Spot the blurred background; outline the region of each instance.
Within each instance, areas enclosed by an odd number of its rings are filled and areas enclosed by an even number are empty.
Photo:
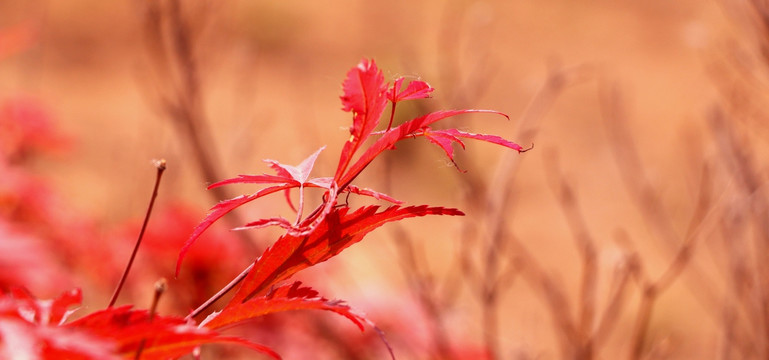
[[[348,69],[364,58],[374,58],[389,82],[399,76],[428,81],[436,90],[431,98],[399,107],[397,123],[437,109],[494,109],[511,115],[511,121],[488,116],[458,116],[450,125],[473,132],[496,134],[534,149],[520,155],[490,144],[468,141],[455,170],[440,149],[421,141],[407,142],[372,165],[356,184],[385,192],[408,203],[456,207],[468,214],[463,218],[420,218],[386,226],[333,260],[305,272],[301,279],[327,297],[343,299],[382,327],[400,359],[709,358],[766,358],[769,354],[769,199],[766,195],[768,55],[767,49],[769,9],[759,1],[538,1],[348,1],[333,7],[321,2],[211,1],[112,1],[0,1],[0,149],[4,155],[0,188],[1,248],[26,254],[21,261],[0,254],[0,286],[22,282],[40,297],[51,297],[74,286],[83,286],[88,311],[104,306],[130,252],[149,198],[155,172],[152,159],[168,161],[149,235],[121,302],[148,307],[155,279],[171,274],[180,247],[195,225],[218,200],[257,190],[246,186],[207,192],[206,184],[236,175],[268,172],[262,158],[294,165],[325,144],[313,174],[326,177],[333,172],[352,117],[340,109],[341,83]],[[280,234],[270,229],[238,234],[226,230],[252,219],[289,213],[281,195],[247,206],[199,241],[179,279],[171,281],[164,312],[184,315],[237,274]],[[287,358],[382,358],[388,355],[372,330],[359,334],[354,326],[323,312],[269,317],[240,332],[272,347]],[[238,349],[211,347],[204,354],[251,357]]]

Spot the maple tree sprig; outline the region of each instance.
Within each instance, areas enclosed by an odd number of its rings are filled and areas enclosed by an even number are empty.
[[[110,308],[115,304],[129,273],[143,238],[154,204],[156,198],[158,194],[159,185],[163,174],[166,169],[166,161],[163,159],[154,161],[152,161],[157,170],[153,190],[140,232],[131,255],[122,275],[116,288],[112,295],[107,307]]]
[[[353,181],[384,151],[394,149],[397,142],[407,139],[423,137],[443,150],[448,158],[454,163],[454,144],[464,147],[463,139],[475,139],[503,146],[521,152],[529,151],[517,144],[495,135],[478,134],[454,129],[432,129],[435,123],[456,115],[476,113],[497,114],[509,119],[504,113],[490,110],[456,110],[438,111],[415,118],[393,127],[394,113],[398,102],[429,97],[433,89],[425,82],[415,79],[402,91],[403,77],[396,79],[391,87],[384,82],[384,77],[374,61],[365,59],[347,73],[341,98],[344,110],[353,114],[350,136],[343,146],[334,176],[311,178],[310,173],[324,146],[295,166],[286,165],[274,160],[264,160],[276,174],[241,175],[212,184],[209,189],[231,184],[258,184],[266,186],[253,193],[222,201],[215,205],[195,229],[180,251],[176,270],[178,275],[183,258],[192,244],[215,222],[234,209],[270,194],[282,191],[290,208],[297,213],[293,221],[280,217],[262,218],[239,227],[238,230],[276,226],[286,229],[285,234],[279,238],[239,275],[185,318],[188,321],[200,314],[231,290],[237,289],[228,303],[220,310],[209,314],[199,327],[214,331],[236,325],[254,318],[275,312],[306,309],[329,310],[347,318],[363,330],[364,322],[377,329],[375,325],[338,300],[328,300],[310,288],[303,287],[297,282],[287,286],[286,281],[298,272],[334,257],[350,246],[360,241],[370,232],[387,223],[414,217],[433,215],[464,216],[458,209],[428,206],[399,206],[402,202],[382,193],[352,185]],[[351,210],[349,203],[338,204],[338,197],[342,193],[364,195],[396,204],[385,208],[374,204]],[[319,188],[325,190],[320,204],[304,218],[305,188]],[[388,101],[392,104],[390,117],[386,130],[375,132]],[[292,202],[290,191],[296,187],[299,192],[297,207]],[[377,135],[376,141],[364,146],[371,135]]]

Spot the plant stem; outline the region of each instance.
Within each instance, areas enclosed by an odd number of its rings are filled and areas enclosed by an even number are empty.
[[[162,278],[156,282],[154,286],[154,294],[152,302],[149,311],[148,317],[148,321],[151,323],[153,320],[156,312],[160,297],[165,291],[167,286],[167,280],[164,278]],[[139,360],[146,344],[146,338],[143,338],[140,343],[137,349],[136,354],[134,359]]]
[[[391,112],[389,121],[388,126],[386,131],[389,131],[392,127],[392,123],[393,123],[396,105],[396,102],[393,101],[391,107]],[[395,91],[393,88],[393,95]]]
[[[157,194],[162,175],[166,168],[166,164],[165,160],[158,160],[153,163],[157,169],[156,178],[152,194],[143,223],[134,248],[127,265],[115,290],[109,302],[108,308],[110,308],[114,305],[127,277],[136,256],[146,229]]]
[[[218,292],[197,308],[184,318],[185,320],[189,320],[195,317],[201,313],[215,302],[217,301],[238,284],[242,281],[255,265],[252,263],[230,282],[226,285]]]

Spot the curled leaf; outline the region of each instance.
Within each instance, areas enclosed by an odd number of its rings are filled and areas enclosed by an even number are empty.
[[[416,99],[427,98],[435,90],[430,85],[423,81],[419,80],[415,80],[410,82],[406,89],[399,91],[405,78],[401,77],[394,81],[393,87],[387,92],[388,100],[394,103],[400,102],[400,101]]]

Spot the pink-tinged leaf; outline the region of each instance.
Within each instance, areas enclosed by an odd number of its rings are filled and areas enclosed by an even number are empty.
[[[133,358],[143,342],[142,360],[162,360],[179,357],[190,353],[196,348],[203,344],[224,343],[231,343],[243,345],[266,354],[276,359],[280,359],[279,355],[267,347],[241,339],[221,336],[216,332],[209,329],[198,327],[188,323],[182,318],[155,315],[151,319],[148,310],[131,310],[130,306],[110,308],[93,313],[66,325],[65,328],[80,330],[101,338],[110,340],[116,345],[116,351],[126,357]]]
[[[256,199],[266,195],[293,187],[293,185],[283,185],[265,188],[256,193],[249,195],[244,195],[231,199],[220,202],[212,208],[202,222],[195,227],[191,236],[185,243],[180,251],[176,267],[176,275],[178,276],[183,258],[189,250],[192,245],[202,234],[205,230],[209,228],[212,224],[225,215],[236,208]]]
[[[350,70],[342,85],[344,93],[341,97],[344,111],[353,111],[353,124],[350,129],[351,137],[345,144],[342,151],[335,179],[339,178],[349,164],[351,158],[377,125],[387,103],[387,86],[384,81],[384,76],[373,60],[369,61],[364,58],[358,65]]]
[[[358,242],[368,233],[386,223],[412,217],[431,215],[464,215],[461,211],[449,208],[421,206],[400,207],[395,205],[378,212],[380,206],[367,206],[350,213],[347,207],[333,209],[312,233],[304,236],[296,236],[289,233],[284,235],[262,254],[244,280],[228,306],[237,304],[256,296],[264,296],[272,286],[301,270],[332,258],[351,245]]]
[[[342,177],[336,177],[342,190],[348,185],[380,154],[386,150],[394,148],[395,143],[406,138],[422,135],[422,129],[432,124],[450,117],[462,114],[475,113],[484,113],[497,114],[509,118],[506,114],[500,112],[489,110],[450,110],[446,111],[438,111],[413,119],[387,131],[361,155],[359,159],[352,165]]]
[[[265,160],[265,162],[269,163],[271,168],[273,168],[277,172],[279,176],[293,180],[300,184],[306,183],[308,179],[315,162],[321,151],[325,150],[325,146],[321,147],[321,148],[304,160],[297,166],[284,165],[274,160]]]
[[[329,177],[320,177],[322,178],[317,178],[309,179],[305,185],[306,186],[313,186],[321,188],[330,189],[333,183],[333,178]]]
[[[213,223],[234,209],[258,198],[278,191],[285,190],[285,196],[289,205],[294,211],[298,211],[291,201],[289,190],[296,187],[318,187],[331,188],[331,182],[327,178],[309,179],[309,175],[320,152],[324,150],[325,146],[319,149],[304,160],[297,166],[285,165],[273,160],[265,160],[278,175],[240,175],[235,178],[228,179],[209,185],[209,189],[229,184],[244,183],[277,184],[277,185],[265,188],[252,195],[245,195],[220,202],[212,208],[202,222],[194,229],[192,234],[180,251],[176,269],[176,276],[179,273],[181,262],[191,246]],[[262,227],[247,224],[243,227]],[[300,198],[299,210],[303,206]],[[297,231],[302,232],[307,229],[302,229]],[[279,226],[279,223],[272,223]]]
[[[295,184],[297,187],[307,182],[311,171],[318,156],[325,149],[325,145],[304,160],[297,166],[284,165],[277,161],[273,160],[264,160],[272,169],[276,171],[277,175],[270,175],[266,174],[258,175],[240,175],[237,177],[217,182],[208,186],[209,189],[231,184],[244,184],[248,183],[267,184]]]
[[[386,194],[381,193],[367,188],[360,188],[353,185],[349,185],[346,190],[350,192],[355,194],[373,197],[377,200],[382,200],[390,202],[396,204],[402,204],[403,202],[392,197]]]
[[[388,100],[394,103],[407,100],[427,98],[435,90],[430,85],[423,81],[419,80],[411,81],[405,90],[401,91],[400,90],[404,78],[400,77],[394,81],[393,87],[388,92]]]
[[[281,286],[272,290],[264,296],[255,297],[243,303],[228,306],[220,312],[210,316],[200,325],[212,329],[220,329],[225,328],[272,313],[297,310],[321,310],[332,311],[349,319],[363,331],[365,318],[357,314],[347,305],[343,302],[338,300],[328,300],[318,295],[317,291],[307,287],[301,287],[301,282],[296,282],[290,285]]]

